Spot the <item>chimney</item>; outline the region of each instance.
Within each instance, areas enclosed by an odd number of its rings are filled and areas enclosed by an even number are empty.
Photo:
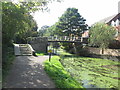
[[[118,3],[118,13],[120,13],[120,0]]]

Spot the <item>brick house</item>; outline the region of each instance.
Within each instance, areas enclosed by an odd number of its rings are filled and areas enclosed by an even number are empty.
[[[99,21],[101,23],[106,23],[104,24],[110,25],[114,27],[115,27],[117,32],[116,33],[116,40],[119,40],[120,42],[120,13],[113,15],[104,19]]]
[[[115,38],[117,39],[120,40],[119,37],[120,39],[120,36],[118,35],[120,32],[120,13],[113,15],[103,19],[97,22],[98,23],[99,22],[100,23],[104,23],[108,25],[110,25],[116,28],[117,34],[116,36],[119,36]],[[86,30],[82,35],[82,37],[89,37],[89,30]]]
[[[115,40],[114,41],[110,43],[109,48],[120,48],[120,13],[116,14],[106,18],[99,21],[97,22],[102,23],[104,23],[108,25],[112,26],[117,29],[116,30]]]
[[[84,33],[82,35],[83,38],[88,38],[89,36],[89,30],[88,30],[84,31]]]

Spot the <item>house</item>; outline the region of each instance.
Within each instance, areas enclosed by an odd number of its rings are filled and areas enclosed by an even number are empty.
[[[84,33],[82,35],[83,38],[88,38],[89,36],[89,30],[88,30],[84,31]]]
[[[114,27],[115,27],[117,32],[116,33],[116,40],[119,40],[120,42],[120,13],[113,15],[104,19],[100,20],[99,23],[104,23],[108,25],[110,25]]]
[[[105,23],[112,26],[119,26],[120,24],[120,13],[113,15],[103,19],[97,22],[104,23]]]
[[[108,25],[113,26],[115,29],[116,27],[116,31],[115,40],[114,41],[110,43],[109,48],[117,48],[115,49],[120,48],[120,13],[113,15],[103,19],[97,22],[98,23],[104,23]]]
[[[90,27],[86,24],[87,28],[86,29],[82,34],[83,39],[84,38],[88,38],[89,36],[89,31]]]
[[[108,25],[112,26],[116,28],[116,38],[115,36],[116,40],[120,41],[120,13],[113,15],[103,19],[95,23],[104,23]],[[88,30],[84,31],[84,33],[82,35],[82,37],[87,38],[89,37],[89,30]],[[93,23],[93,25],[94,25],[94,24]]]
[[[120,13],[113,15],[103,19],[97,22],[98,23],[104,23],[108,25],[110,25],[116,28],[117,32],[117,35],[115,36],[118,36],[118,33],[120,33]],[[82,35],[82,37],[89,37],[89,30],[88,30],[84,31],[84,33]],[[117,38],[117,39],[118,39],[119,38]]]

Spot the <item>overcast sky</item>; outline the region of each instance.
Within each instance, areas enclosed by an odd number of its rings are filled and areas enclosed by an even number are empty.
[[[44,13],[40,11],[38,11],[33,15],[35,20],[36,20],[39,28],[44,25],[46,25],[50,26],[54,24],[54,23],[58,21],[58,17],[60,17],[64,12],[64,10],[65,12],[67,8],[72,7],[77,8],[80,14],[83,17],[87,20],[86,23],[87,24],[90,26],[92,24],[100,20],[105,18],[106,17],[111,16],[118,13],[118,3],[120,0],[64,0],[64,1],[60,3],[56,2],[51,3],[47,6],[50,8],[50,12],[44,12]]]

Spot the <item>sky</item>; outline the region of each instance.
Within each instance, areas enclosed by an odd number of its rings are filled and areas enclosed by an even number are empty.
[[[66,10],[66,9],[70,7],[71,8],[73,7],[78,9],[78,11],[82,17],[84,17],[86,20],[86,24],[88,24],[90,26],[95,23],[95,22],[100,21],[100,20],[113,15],[118,13],[118,3],[120,0],[64,0],[64,1],[60,3],[58,2],[49,3],[48,6],[50,10],[49,12],[45,11],[46,12],[38,11],[33,14],[33,16],[36,21],[38,25],[39,30],[42,26],[46,25],[50,26],[54,24],[58,21],[58,17],[61,17],[62,15]]]

